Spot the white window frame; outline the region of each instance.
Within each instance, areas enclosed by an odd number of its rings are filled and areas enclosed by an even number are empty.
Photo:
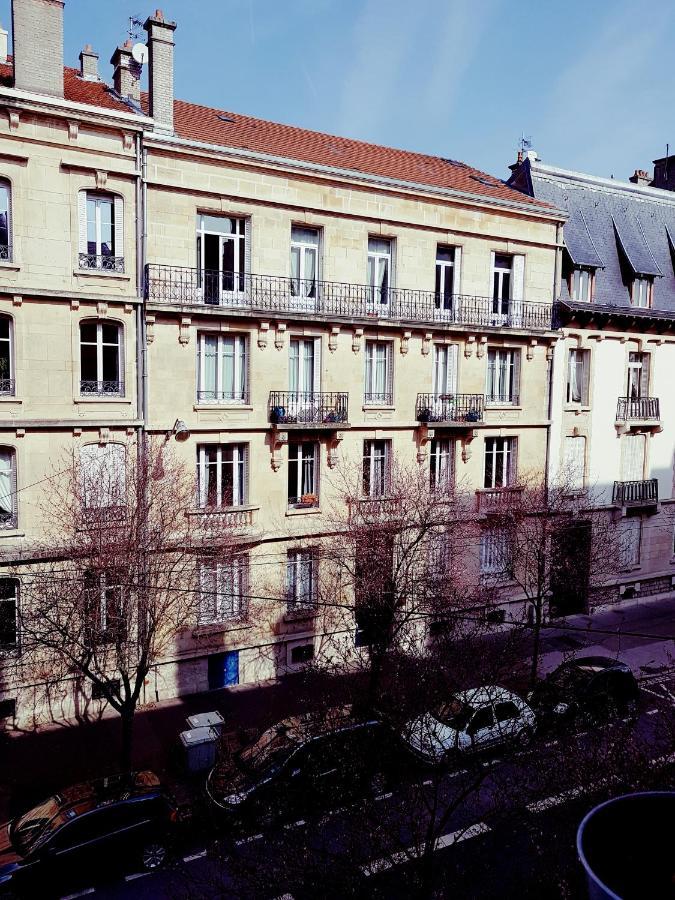
[[[369,305],[372,309],[386,310],[390,304],[391,292],[393,288],[393,239],[370,235],[368,239],[367,262],[367,277]],[[377,279],[380,263],[384,263],[386,275],[386,289],[382,289],[379,285]],[[386,250],[374,247],[375,243],[388,246]]]
[[[316,607],[318,598],[318,552],[315,547],[308,548],[294,548],[287,551],[286,572],[286,602],[289,609],[304,609]],[[308,590],[302,590],[304,584],[308,585]]]
[[[198,371],[197,404],[202,405],[214,404],[233,405],[249,404],[249,356],[248,335],[232,333],[225,335],[203,331],[198,333]],[[213,392],[206,388],[206,352],[209,341],[216,341],[216,354],[215,384]],[[232,342],[233,356],[233,384],[230,392],[224,383],[225,371],[225,361],[229,342]],[[204,394],[213,394],[213,397],[205,397]]]
[[[582,435],[567,435],[564,440],[564,476],[571,491],[576,492],[583,492],[585,486],[586,464],[586,437]]]
[[[575,267],[572,272],[571,276],[570,293],[573,301],[588,303],[592,302],[593,296],[594,279],[595,275],[593,270],[585,267]]]
[[[637,308],[651,308],[653,279],[645,276],[636,275],[633,280],[631,287],[631,304]]]
[[[514,288],[514,256],[511,254],[494,252],[493,257],[491,280],[492,310],[494,316],[508,316]],[[509,258],[510,262],[508,267],[497,264],[498,258]],[[509,279],[508,285],[508,290],[505,295],[504,288],[504,283],[507,275]]]
[[[318,295],[320,274],[321,229],[309,226],[294,224],[291,227],[291,294],[293,303],[311,308],[315,306]],[[312,279],[307,277],[308,259],[314,255],[314,275]],[[298,253],[298,274],[294,277],[292,260],[294,251]],[[314,242],[302,236],[301,232],[312,232],[316,237],[316,241]]]
[[[590,376],[590,350],[573,347],[568,350],[566,390],[566,404],[578,406],[589,406]],[[574,387],[578,389],[580,400],[573,399]]]
[[[643,533],[643,524],[641,516],[624,518],[621,523],[620,548],[621,564],[623,569],[630,568],[636,568],[640,566],[641,560],[642,541]]]
[[[483,480],[484,489],[491,490],[498,490],[510,487],[515,483],[517,448],[517,437],[485,437]],[[497,461],[501,455],[502,459],[503,483],[496,484]],[[490,456],[492,460],[492,469],[491,484],[486,484],[488,467],[487,463]]]
[[[430,487],[432,491],[442,492],[451,490],[454,486],[455,476],[455,466],[456,444],[454,438],[436,438],[430,442]]]
[[[227,444],[200,444],[197,449],[198,467],[198,503],[200,508],[227,509],[236,509],[247,505],[248,497],[248,458],[249,446],[246,442]],[[216,472],[216,503],[212,507],[208,502],[208,469],[210,464],[208,460],[208,453],[215,450],[216,454],[215,466]],[[222,503],[224,477],[224,470],[226,466],[232,466],[232,487],[233,503],[229,505]],[[227,454],[231,454],[231,460],[227,459]]]
[[[288,479],[289,494],[287,500],[289,508],[295,507],[302,503],[302,496],[312,495],[316,498],[313,505],[317,507],[319,500],[319,481],[320,447],[319,442],[289,442],[288,446],[289,462]],[[290,494],[292,465],[295,469],[295,494]],[[308,472],[312,486],[311,490],[303,491],[302,487]]]
[[[485,405],[495,406],[518,405],[520,399],[519,394],[520,382],[520,349],[489,347],[487,355]],[[501,390],[495,391],[501,384]]]
[[[479,569],[482,576],[504,577],[510,576],[512,564],[510,549],[510,540],[508,531],[504,528],[499,526],[491,526],[481,530],[480,539]]]
[[[649,353],[631,351],[628,355],[626,391],[626,397],[630,400],[636,400],[649,396],[649,383],[651,363],[651,357]],[[635,395],[633,395],[633,387],[636,387]]]
[[[198,616],[198,625],[205,626],[240,620],[245,617],[248,607],[248,593],[250,561],[248,554],[237,555],[226,561],[203,559],[199,565],[199,584],[200,588]]]
[[[0,322],[7,322],[7,337],[0,337],[0,345],[6,345],[6,352],[8,364],[6,373],[0,372],[0,395],[6,395],[13,396],[15,392],[14,375],[14,354],[13,350],[14,324],[13,320],[10,316],[4,315],[0,315]]]
[[[82,385],[90,380],[82,377],[82,346],[96,346],[96,377],[97,391],[85,391],[83,396],[98,394],[124,396],[125,390],[123,344],[124,337],[122,325],[118,322],[109,320],[97,321],[90,319],[84,319],[79,322],[80,330],[79,335],[80,357],[80,393],[83,394]],[[110,381],[111,384],[117,383],[117,390],[105,390],[104,386],[99,392],[98,385],[104,385],[108,381],[103,378],[103,347],[117,347],[117,361],[118,377],[117,382]],[[82,337],[82,325],[96,325],[96,341],[84,341]],[[115,326],[117,334],[117,342],[113,343],[103,340],[103,326]]]
[[[11,653],[17,650],[19,646],[19,599],[20,587],[18,579],[4,576],[0,578],[0,582],[7,582],[13,584],[13,592],[12,596],[0,597],[0,607],[4,604],[13,604],[14,608],[14,642],[5,644],[0,643],[0,656],[4,653]]]
[[[198,212],[196,229],[199,281],[202,296],[206,299],[203,281],[205,272],[217,272],[217,302],[241,302],[245,295],[245,285],[248,272],[250,248],[250,220],[243,216]],[[205,269],[206,251],[206,235],[218,237],[218,269]],[[224,243],[232,240],[234,265],[232,271],[223,269]],[[233,223],[234,231],[218,230],[214,227],[209,227],[208,222],[213,219]],[[223,276],[231,273],[233,286],[229,288],[223,287]]]
[[[7,241],[7,245],[0,245],[0,261],[11,262],[13,257],[12,236],[12,187],[10,181],[4,178],[0,178],[0,216],[4,213],[6,217]],[[6,201],[2,200],[4,194]]]
[[[391,465],[391,439],[365,439],[364,444],[363,469],[363,492],[365,497],[376,498],[386,496],[390,487]],[[368,492],[365,491],[365,485],[366,465],[368,469]],[[377,489],[373,490],[374,484],[380,484]]]
[[[624,482],[641,481],[645,480],[646,457],[647,451],[646,435],[642,433],[628,433],[621,436],[620,481]]]
[[[364,395],[364,405],[373,406],[393,406],[393,345],[391,341],[366,340],[364,361],[365,365],[364,380],[365,384]],[[378,385],[378,366],[383,366],[384,372],[383,382],[385,391],[374,390]]]
[[[110,442],[104,445],[91,443],[82,445],[79,450],[79,462],[81,481],[82,505],[85,510],[120,509],[126,505],[126,480],[127,450],[126,445],[120,442]]]

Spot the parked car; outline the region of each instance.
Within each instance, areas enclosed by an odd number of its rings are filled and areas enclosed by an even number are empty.
[[[48,896],[68,885],[80,883],[89,871],[107,871],[124,860],[152,869],[164,864],[177,810],[154,773],[143,771],[129,775],[105,778],[67,788],[2,827],[0,831],[0,890],[37,897]]]
[[[570,660],[563,663],[535,686],[528,698],[542,725],[551,725],[558,721],[567,721],[581,715],[596,719],[635,710],[639,694],[638,684],[629,666],[625,663],[612,657],[588,656]]]
[[[207,778],[207,793],[219,811],[231,821],[241,822],[252,821],[267,824],[276,819],[310,813],[343,803],[345,799],[379,793],[412,762],[396,733],[383,721],[372,718],[355,718],[349,707],[330,709],[320,715],[309,714],[284,720],[264,732],[254,743],[232,752],[226,752]]]
[[[447,762],[460,755],[494,748],[513,743],[525,746],[530,740],[536,728],[536,718],[528,704],[517,695],[503,687],[493,685],[475,688],[459,693],[440,703],[423,715],[410,722],[404,730],[403,737],[413,752],[427,763],[438,764]]]

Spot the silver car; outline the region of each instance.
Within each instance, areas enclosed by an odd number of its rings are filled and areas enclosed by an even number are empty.
[[[490,685],[472,689],[459,693],[440,703],[433,709],[410,722],[404,730],[403,738],[415,754],[431,763],[442,763],[455,754],[469,753],[509,744],[527,745],[536,728],[536,717],[529,705],[517,695],[501,686]]]

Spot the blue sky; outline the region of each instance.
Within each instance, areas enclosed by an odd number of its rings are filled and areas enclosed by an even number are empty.
[[[650,168],[652,159],[664,154],[666,141],[675,149],[673,106],[675,71],[669,61],[675,39],[675,5],[669,0],[652,0],[650,4],[601,0],[520,0],[278,0],[159,0],[167,17],[176,20],[176,96],[197,102],[328,132],[459,159],[504,178],[522,133],[532,137],[533,145],[545,162],[625,180],[636,167]],[[144,7],[140,0],[65,0],[65,59],[73,66],[84,43],[91,42],[100,55],[101,71],[109,81],[113,46],[125,39],[130,14],[143,19],[158,5],[156,0]],[[0,19],[8,28],[10,0],[0,0]]]

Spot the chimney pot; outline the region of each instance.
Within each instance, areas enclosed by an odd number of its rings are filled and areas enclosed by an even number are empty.
[[[647,171],[642,169],[635,169],[634,174],[628,179],[632,183],[641,186],[649,185],[651,181],[651,177]]]
[[[174,129],[173,113],[174,97],[174,42],[173,35],[177,23],[165,21],[163,12],[157,8],[154,16],[147,19],[144,26],[148,34],[149,62],[149,113],[154,119],[155,130],[172,133]]]
[[[140,68],[132,58],[131,52],[132,42],[127,40],[123,45],[117,47],[112,56],[110,61],[114,68],[113,75],[113,85],[116,92],[125,99],[130,99],[140,105]]]
[[[80,75],[84,80],[95,81],[99,81],[98,70],[98,54],[94,52],[91,44],[86,44],[79,55],[80,65]]]
[[[12,16],[14,83],[16,89],[35,93],[63,98],[64,92],[63,57],[63,14],[64,0],[12,0]]]
[[[159,21],[162,22],[164,21],[164,15],[162,10],[158,8],[158,9],[155,10],[154,18]]]

